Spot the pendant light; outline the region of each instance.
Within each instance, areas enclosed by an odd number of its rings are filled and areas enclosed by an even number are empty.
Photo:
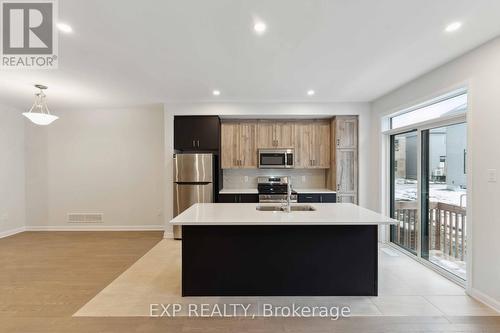
[[[35,124],[40,125],[48,125],[59,118],[59,117],[51,114],[47,106],[46,101],[46,96],[43,91],[49,87],[42,85],[38,84],[34,86],[40,91],[35,94],[35,100],[33,105],[29,111],[22,114]]]

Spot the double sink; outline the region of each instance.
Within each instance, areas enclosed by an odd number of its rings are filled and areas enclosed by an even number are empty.
[[[283,212],[287,210],[287,206],[277,205],[258,205],[255,210],[262,211],[283,211]],[[291,211],[314,211],[317,210],[313,207],[309,205],[290,205]]]

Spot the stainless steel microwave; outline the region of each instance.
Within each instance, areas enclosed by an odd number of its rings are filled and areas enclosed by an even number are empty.
[[[294,149],[258,149],[258,164],[259,168],[294,168]]]

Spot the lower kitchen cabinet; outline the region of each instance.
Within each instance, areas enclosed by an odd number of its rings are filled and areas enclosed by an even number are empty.
[[[313,193],[309,194],[305,193],[301,193],[299,194],[298,195],[298,202],[301,203],[335,203],[336,201],[336,194],[334,193]]]
[[[218,198],[218,202],[221,203],[259,203],[258,194],[219,194]]]

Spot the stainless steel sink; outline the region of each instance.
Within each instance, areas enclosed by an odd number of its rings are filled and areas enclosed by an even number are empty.
[[[286,207],[285,206],[271,205],[258,205],[255,210],[264,211],[285,211]],[[291,207],[291,211],[314,211],[317,210],[313,207],[309,205],[292,205]]]
[[[294,211],[313,211],[317,210],[313,207],[309,205],[299,205],[295,206],[291,206],[291,210]]]

